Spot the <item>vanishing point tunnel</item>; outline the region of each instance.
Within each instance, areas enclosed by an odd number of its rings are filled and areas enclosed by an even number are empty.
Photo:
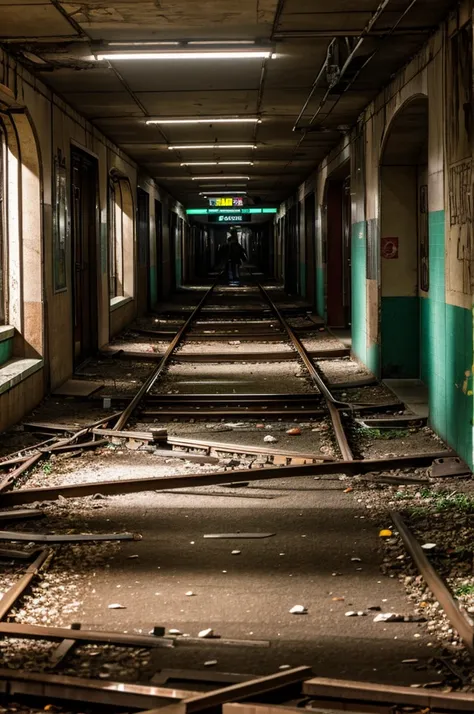
[[[183,714],[284,714],[304,708],[324,712],[469,712],[474,710],[473,431],[473,0],[159,0],[84,0],[0,0],[0,601],[0,712],[98,714],[176,710]]]

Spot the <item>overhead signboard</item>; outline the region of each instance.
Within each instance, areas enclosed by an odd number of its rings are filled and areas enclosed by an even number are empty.
[[[234,224],[238,223],[247,222],[251,220],[251,216],[245,216],[241,214],[236,214],[232,213],[228,214],[224,213],[224,214],[213,215],[209,216],[209,222],[215,223],[226,224]]]
[[[241,207],[244,205],[244,201],[242,197],[218,197],[214,198],[209,198],[209,207]]]
[[[237,215],[242,214],[276,214],[278,210],[277,208],[193,208],[185,210],[188,215],[211,215],[228,214],[232,213]]]

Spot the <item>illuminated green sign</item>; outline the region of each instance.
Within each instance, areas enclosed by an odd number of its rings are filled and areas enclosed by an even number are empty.
[[[276,214],[278,210],[277,208],[193,208],[185,210],[188,215],[203,215],[234,214],[238,215],[243,214]]]

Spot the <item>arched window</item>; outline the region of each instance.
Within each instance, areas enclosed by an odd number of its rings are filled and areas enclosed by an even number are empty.
[[[0,325],[5,325],[7,320],[6,299],[7,301],[6,288],[7,283],[6,270],[6,264],[7,258],[5,230],[5,177],[6,173],[5,168],[5,135],[0,127]]]
[[[134,212],[132,195],[129,180],[112,170],[109,181],[109,234],[108,238],[109,272],[109,296],[111,300],[121,297],[133,297],[133,289],[134,285],[133,274],[134,228]]]

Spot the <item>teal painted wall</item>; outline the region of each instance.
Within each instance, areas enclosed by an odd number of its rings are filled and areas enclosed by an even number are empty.
[[[316,269],[316,304],[317,314],[325,320],[326,320],[325,290],[325,272],[323,266],[317,264]]]
[[[13,338],[7,339],[0,342],[0,365],[1,365],[8,361],[12,357],[13,349]]]
[[[473,451],[473,380],[472,376],[473,360],[473,332],[472,311],[445,303],[445,215],[444,211],[430,213],[429,220],[430,250],[430,284],[429,297],[422,300],[422,351],[421,356],[422,378],[429,387],[430,401],[430,422],[433,428],[470,466],[474,466]]]
[[[352,350],[356,357],[367,365],[367,343],[366,324],[367,320],[366,301],[366,222],[359,222],[352,225],[352,247],[351,245],[352,261]]]
[[[420,350],[420,299],[415,296],[396,296],[392,297],[382,297],[381,304],[381,347],[382,377],[387,378],[420,378],[420,372],[419,356]]]

